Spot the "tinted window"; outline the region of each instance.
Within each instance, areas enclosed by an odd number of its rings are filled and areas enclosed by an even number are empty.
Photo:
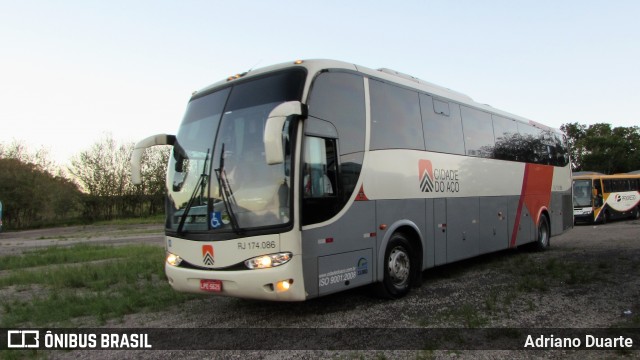
[[[500,116],[492,115],[494,132],[494,136],[497,143],[499,141],[503,141],[506,139],[510,139],[514,135],[518,133],[517,124],[515,120],[505,118]]]
[[[627,181],[623,180],[616,179],[612,179],[610,180],[606,180],[604,181],[605,185],[605,192],[622,192],[627,191],[628,186]]]
[[[456,104],[434,99],[428,95],[420,94],[420,102],[426,150],[432,151],[456,154],[464,154],[464,146],[459,106]],[[448,114],[444,111],[449,110]]]
[[[493,157],[497,159],[516,161],[515,151],[514,150],[519,144],[519,136],[516,122],[514,120],[494,115],[492,115],[495,143]]]
[[[546,147],[542,141],[542,131],[539,129],[527,124],[517,123],[520,136],[520,146],[517,153],[518,161],[537,163],[545,163]]]
[[[490,157],[493,155],[494,139],[494,134],[491,115],[482,111],[461,106],[461,115],[463,124],[463,128],[465,147],[467,155],[483,157]]]
[[[370,87],[372,128],[371,133],[371,149],[387,149],[391,148],[424,149],[424,141],[421,129],[421,122],[419,101],[417,92],[412,91],[371,79]]]
[[[559,166],[566,166],[569,162],[569,155],[565,139],[563,135],[555,133],[553,133],[554,141],[554,145],[551,149],[550,153],[552,158],[552,165]]]
[[[239,109],[247,108],[270,103],[278,103],[287,101],[300,100],[301,95],[304,83],[305,72],[301,70],[294,70],[285,72],[278,74],[272,74],[267,77],[260,78],[246,82],[241,82],[234,86],[231,95],[225,108],[225,112],[233,111]]]
[[[539,163],[547,165],[554,165],[555,160],[551,154],[555,145],[555,138],[552,132],[548,130],[540,130],[540,144],[537,150],[539,157]]]
[[[625,180],[618,180],[618,191],[623,192],[630,191],[631,189],[630,183],[629,180],[623,179]]]
[[[308,103],[310,116],[330,121],[337,128],[340,144],[340,154],[347,154],[364,150],[365,132],[365,123],[364,82],[362,77],[354,74],[338,72],[326,72],[319,75],[315,80],[311,90]]]

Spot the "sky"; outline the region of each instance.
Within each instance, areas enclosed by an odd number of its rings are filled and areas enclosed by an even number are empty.
[[[152,0],[0,0],[0,143],[22,142],[32,149],[46,148],[56,162],[63,164],[109,134],[118,141],[133,142],[158,133],[175,134],[192,91],[246,70],[299,59],[336,59],[372,68],[390,68],[465,93],[476,101],[557,128],[572,121],[587,125],[602,122],[618,126],[640,125],[640,0],[591,1],[587,0],[473,0],[348,1]]]

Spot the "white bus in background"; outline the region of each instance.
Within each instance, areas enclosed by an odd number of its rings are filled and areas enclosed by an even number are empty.
[[[174,145],[167,172],[166,274],[172,287],[179,291],[271,300],[299,301],[373,283],[382,295],[393,298],[405,295],[412,287],[420,284],[422,271],[435,266],[528,243],[542,251],[550,245],[550,238],[573,226],[571,173],[567,149],[561,133],[545,126],[473,101],[467,96],[388,69],[373,70],[341,61],[311,60],[281,64],[230,77],[193,94],[177,135],[155,135],[138,143],[132,157],[133,182],[140,182],[140,159],[145,147],[164,144]]]

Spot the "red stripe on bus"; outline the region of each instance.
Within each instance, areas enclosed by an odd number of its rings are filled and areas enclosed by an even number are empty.
[[[517,209],[514,226],[512,233],[510,244],[510,247],[515,247],[521,216],[522,209],[524,202],[524,196],[527,184],[528,174],[529,169],[528,164],[525,164],[525,168],[524,172],[522,188],[521,189],[521,193]]]
[[[548,209],[550,204],[554,168],[548,165],[526,164],[524,173],[521,193],[519,201],[513,230],[510,243],[510,247],[515,247],[520,223],[521,219],[523,206],[526,206],[534,220],[534,225],[537,226],[542,209]]]

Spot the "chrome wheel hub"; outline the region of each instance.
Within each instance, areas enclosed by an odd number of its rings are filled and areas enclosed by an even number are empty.
[[[395,286],[399,287],[403,287],[407,285],[409,280],[410,268],[410,260],[408,255],[406,251],[401,247],[396,247],[389,253],[388,266],[388,271],[392,282]]]

